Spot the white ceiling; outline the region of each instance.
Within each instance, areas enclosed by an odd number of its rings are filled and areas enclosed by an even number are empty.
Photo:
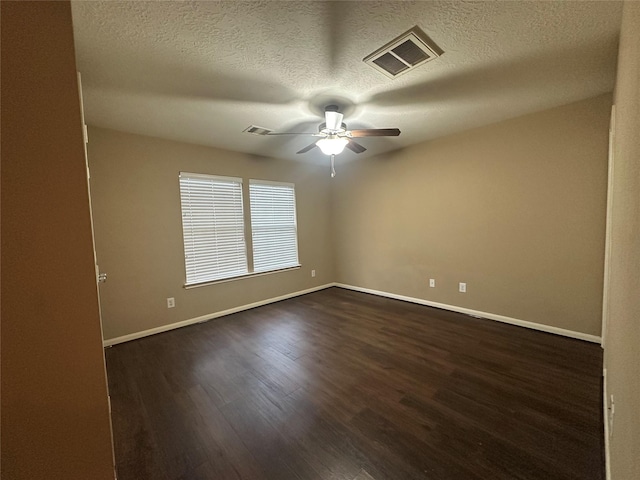
[[[613,89],[621,13],[621,2],[552,1],[486,2],[387,1],[377,2],[355,1],[312,1],[141,2],[79,1],[72,2],[78,67],[82,74],[87,122],[92,125],[261,155],[312,161],[327,161],[318,148],[302,156],[294,153],[315,139],[307,137],[257,137],[242,132],[250,123],[280,131],[316,131],[325,104],[339,103],[349,129],[399,127],[401,136],[358,139],[368,150],[359,157],[381,153],[459,131],[594,96]],[[445,52],[441,57],[393,80],[367,66],[361,59],[415,25],[421,27]],[[345,150],[340,159],[355,158],[356,154]]]

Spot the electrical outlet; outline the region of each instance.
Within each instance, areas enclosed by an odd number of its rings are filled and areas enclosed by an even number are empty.
[[[311,277],[315,277],[316,276],[316,272],[314,268],[312,271],[311,269]]]
[[[167,299],[167,308],[174,308],[175,306],[175,299],[174,297],[170,297],[168,298]]]
[[[466,293],[466,283],[459,282],[459,292],[464,293]]]
[[[430,279],[429,282],[429,287],[434,288],[436,286],[435,281],[435,279]]]

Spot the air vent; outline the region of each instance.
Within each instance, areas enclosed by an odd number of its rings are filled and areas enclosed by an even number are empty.
[[[248,126],[243,132],[250,133],[256,135],[267,135],[272,132],[272,130],[265,128],[253,125]]]
[[[363,61],[379,71],[392,78],[394,78],[438,57],[444,53],[423,31],[416,26],[398,37],[373,53],[364,58]]]

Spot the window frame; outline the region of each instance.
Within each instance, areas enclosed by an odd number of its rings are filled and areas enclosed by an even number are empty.
[[[251,247],[252,257],[252,271],[255,273],[266,273],[286,269],[300,267],[298,235],[297,208],[297,201],[295,183],[255,179],[249,179],[248,185],[249,191],[249,202]],[[251,185],[282,187],[290,188],[292,190],[293,202],[293,213],[292,211],[295,251],[295,262],[288,265],[283,265],[269,269],[256,271],[256,248],[255,235],[256,231],[254,223],[254,203],[251,198]]]
[[[180,213],[182,224],[182,234],[183,256],[185,272],[184,281],[185,288],[244,276],[249,273],[249,268],[247,250],[246,225],[244,202],[244,183],[242,178],[186,172],[180,172],[178,177],[180,193]],[[188,217],[194,218],[194,209],[198,209],[197,202],[207,202],[206,194],[192,203],[185,204],[184,197],[189,195],[189,191],[183,191],[183,180],[198,179],[211,182],[212,188],[215,183],[235,184],[230,190],[239,188],[235,195],[229,197],[228,204],[224,206],[228,211],[219,213],[229,218],[229,225],[236,228],[231,232],[232,240],[224,248],[208,250],[209,256],[215,256],[217,260],[208,262],[205,258],[207,254],[202,255],[195,254],[194,259],[190,264],[189,255],[202,246],[193,245],[193,238],[200,237],[200,242],[211,243],[218,243],[225,226],[216,227],[216,222],[212,222],[208,232],[198,234],[193,231],[204,226],[191,221],[185,222]],[[229,273],[221,276],[208,278],[198,278],[197,268],[211,269],[219,262],[226,262],[240,266],[240,269],[229,268]],[[235,253],[221,260],[218,255],[220,251]],[[238,221],[238,216],[241,223],[241,229],[232,224]],[[214,215],[215,206],[211,204],[209,208]],[[190,276],[190,271],[197,270]],[[210,197],[215,195],[213,190]],[[242,253],[238,255],[238,248]]]
[[[181,231],[183,251],[184,281],[183,288],[189,289],[248,278],[299,269],[301,268],[298,237],[297,206],[297,199],[294,183],[255,179],[249,179],[245,183],[244,178],[209,174],[179,171],[179,180],[180,212],[182,227]],[[247,272],[237,275],[188,283],[187,278],[187,258],[185,238],[184,215],[182,204],[182,188],[180,180],[183,175],[189,177],[201,178],[235,182],[240,184],[243,228],[244,255]],[[293,191],[293,214],[295,230],[295,243],[297,264],[268,270],[255,271],[253,245],[253,227],[251,210],[250,187],[251,183],[266,185],[276,185],[292,187]]]

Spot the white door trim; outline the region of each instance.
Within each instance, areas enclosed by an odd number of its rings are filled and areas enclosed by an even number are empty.
[[[612,213],[613,211],[613,190],[614,168],[614,151],[615,129],[615,119],[616,107],[612,104],[609,134],[608,167],[607,200],[606,215],[605,238],[604,278],[603,281],[603,295],[602,316],[601,337],[602,341],[601,346],[605,349],[607,321],[609,313],[609,296],[610,274],[611,244]]]

